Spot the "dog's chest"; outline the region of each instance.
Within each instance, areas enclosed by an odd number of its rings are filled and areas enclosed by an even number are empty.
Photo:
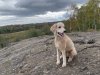
[[[61,50],[66,48],[66,41],[64,40],[59,40],[55,39],[55,44],[56,48],[61,49]]]

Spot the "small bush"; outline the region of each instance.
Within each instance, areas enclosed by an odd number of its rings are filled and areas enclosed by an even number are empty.
[[[42,30],[37,29],[30,29],[27,34],[28,37],[35,37],[40,36],[45,34],[41,31]]]
[[[87,32],[92,32],[96,30],[93,29],[88,29]]]
[[[48,35],[52,34],[50,30],[50,26],[48,25],[44,25],[41,30],[45,35]]]
[[[8,44],[8,42],[4,41],[6,42],[0,42],[0,48],[6,47]]]

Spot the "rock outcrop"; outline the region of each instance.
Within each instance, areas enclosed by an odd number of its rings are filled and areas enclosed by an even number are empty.
[[[61,65],[57,66],[56,63],[56,52],[55,47],[53,41],[53,36],[44,36],[36,37],[24,40],[16,43],[8,47],[6,47],[0,50],[0,75],[100,75],[100,32],[96,32],[92,33],[90,32],[86,33],[82,32],[77,32],[79,33],[73,33],[67,34],[71,37],[75,44],[75,46],[78,52],[78,56],[70,63],[67,63],[67,66],[64,68],[61,67]]]

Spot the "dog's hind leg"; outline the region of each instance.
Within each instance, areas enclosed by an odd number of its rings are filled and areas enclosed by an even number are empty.
[[[66,53],[66,57],[69,57],[69,54],[67,50]],[[60,59],[63,58],[62,54],[61,52]]]
[[[78,55],[77,54],[76,50],[74,49],[70,51],[69,52],[69,57],[68,62],[71,62],[73,60],[74,56]]]

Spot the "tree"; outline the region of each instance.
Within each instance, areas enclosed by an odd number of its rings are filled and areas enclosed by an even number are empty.
[[[66,23],[68,24],[66,25],[70,25],[70,28],[68,28],[73,30],[74,29],[75,30],[76,29],[80,31],[84,31],[91,30],[92,29],[96,31],[98,29],[100,29],[100,6],[99,8],[100,4],[100,0],[89,0],[89,2],[81,7],[80,9],[76,8],[75,5],[72,7],[74,11],[74,14],[70,16],[69,21],[68,19]],[[69,22],[70,20],[70,24]]]

